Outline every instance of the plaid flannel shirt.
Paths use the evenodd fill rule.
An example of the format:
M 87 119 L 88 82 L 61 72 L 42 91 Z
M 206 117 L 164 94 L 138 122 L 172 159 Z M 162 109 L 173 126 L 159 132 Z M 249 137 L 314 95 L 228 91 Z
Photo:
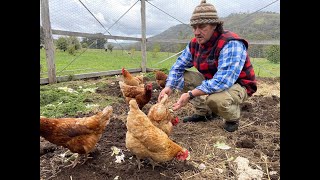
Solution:
M 220 53 L 218 60 L 218 71 L 214 75 L 212 79 L 205 80 L 198 86 L 196 88 L 208 94 L 211 94 L 216 92 L 220 92 L 231 87 L 237 80 L 245 62 L 247 53 L 245 45 L 241 41 L 235 40 L 231 40 L 223 47 Z M 177 89 L 182 90 L 184 85 L 184 80 L 183 76 L 185 69 L 193 67 L 192 58 L 188 44 L 171 68 L 166 83 L 166 87 L 170 87 L 172 89 Z

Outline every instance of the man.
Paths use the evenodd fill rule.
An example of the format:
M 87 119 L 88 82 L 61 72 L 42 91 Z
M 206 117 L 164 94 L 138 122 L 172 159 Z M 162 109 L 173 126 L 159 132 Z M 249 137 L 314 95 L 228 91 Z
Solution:
M 211 119 L 217 115 L 221 116 L 224 120 L 224 129 L 230 133 L 238 129 L 240 116 L 240 104 L 243 102 L 257 90 L 254 70 L 247 52 L 248 46 L 248 42 L 232 32 L 223 30 L 223 22 L 218 17 L 216 9 L 212 4 L 206 3 L 206 0 L 202 0 L 200 4 L 194 10 L 190 22 L 195 36 L 188 44 L 171 68 L 166 82 L 166 86 L 160 93 L 158 99 L 160 101 L 164 94 L 170 95 L 173 89 L 178 89 L 184 92 L 179 99 L 173 106 L 173 110 L 177 110 L 186 105 L 189 101 L 194 105 L 196 112 L 192 116 L 183 118 L 183 122 L 192 122 L 205 121 Z M 194 66 L 199 72 L 185 70 Z

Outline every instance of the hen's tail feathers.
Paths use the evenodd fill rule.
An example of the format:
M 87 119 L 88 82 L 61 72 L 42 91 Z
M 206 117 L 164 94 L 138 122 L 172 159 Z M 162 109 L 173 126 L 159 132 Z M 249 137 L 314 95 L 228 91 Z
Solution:
M 113 111 L 113 110 L 112 106 L 108 106 L 103 109 L 102 114 L 100 120 L 102 123 L 108 124 L 110 121 L 109 122 L 112 113 Z
M 144 76 L 142 75 L 137 75 L 136 78 L 140 81 L 139 84 L 144 84 Z
M 130 111 L 132 109 L 139 109 L 139 107 L 136 100 L 135 99 L 131 99 L 129 102 L 130 107 Z
M 124 90 L 124 85 L 125 87 L 124 83 L 125 84 L 123 81 L 119 81 L 119 86 L 122 93 L 125 98 Z
M 123 89 L 124 85 L 124 82 L 123 81 L 119 81 L 119 85 L 120 89 Z
M 123 81 L 119 81 L 120 90 L 121 89 L 122 89 L 124 85 L 124 82 Z

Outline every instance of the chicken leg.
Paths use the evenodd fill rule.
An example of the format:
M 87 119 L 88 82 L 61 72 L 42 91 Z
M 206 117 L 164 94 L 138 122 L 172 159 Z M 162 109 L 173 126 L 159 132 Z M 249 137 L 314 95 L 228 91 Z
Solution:
M 74 161 L 70 164 L 64 167 L 68 167 L 72 166 L 73 169 L 76 165 L 77 165 L 79 161 L 80 155 L 78 155 Z
M 88 159 L 92 158 L 94 157 L 89 157 L 88 154 L 85 154 L 85 158 L 83 163 L 81 165 L 85 163 Z
M 79 162 L 81 154 L 80 156 L 79 154 L 76 158 L 71 164 L 66 166 L 67 167 L 73 166 L 71 167 L 74 168 Z M 93 158 L 92 157 L 88 157 L 88 154 L 85 154 L 84 162 L 80 164 L 83 165 L 89 158 Z
M 151 164 L 154 172 L 154 167 L 157 166 L 164 167 L 158 163 L 157 163 L 150 158 L 148 158 L 149 162 L 149 164 Z
M 137 159 L 136 159 L 138 166 L 139 171 L 141 166 L 141 162 L 140 159 L 142 159 L 136 156 Z

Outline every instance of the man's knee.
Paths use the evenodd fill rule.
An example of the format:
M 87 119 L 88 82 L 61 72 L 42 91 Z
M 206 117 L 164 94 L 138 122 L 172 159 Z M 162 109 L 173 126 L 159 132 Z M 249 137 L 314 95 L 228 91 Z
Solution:
M 201 73 L 193 71 L 186 70 L 184 73 L 184 81 L 186 89 L 193 89 L 201 84 L 204 79 L 205 79 L 203 75 Z
M 229 110 L 231 105 L 232 105 L 232 102 L 230 100 L 222 98 L 208 98 L 205 103 L 206 103 L 207 106 L 211 109 L 215 111 L 220 111 L 225 112 Z

